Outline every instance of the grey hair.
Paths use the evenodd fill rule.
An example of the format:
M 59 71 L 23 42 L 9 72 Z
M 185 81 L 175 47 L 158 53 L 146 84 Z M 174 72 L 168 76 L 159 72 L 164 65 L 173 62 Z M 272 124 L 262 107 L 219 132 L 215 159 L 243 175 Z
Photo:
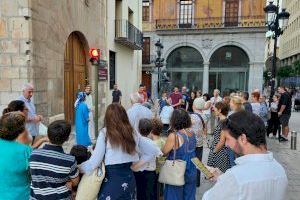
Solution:
M 220 90 L 219 89 L 215 89 L 213 90 L 218 92 L 218 94 L 220 94 Z
M 22 92 L 23 91 L 30 89 L 34 89 L 34 88 L 33 84 L 29 83 L 25 83 L 22 88 Z
M 132 103 L 139 103 L 143 100 L 142 99 L 139 93 L 137 92 L 130 94 L 130 99 Z

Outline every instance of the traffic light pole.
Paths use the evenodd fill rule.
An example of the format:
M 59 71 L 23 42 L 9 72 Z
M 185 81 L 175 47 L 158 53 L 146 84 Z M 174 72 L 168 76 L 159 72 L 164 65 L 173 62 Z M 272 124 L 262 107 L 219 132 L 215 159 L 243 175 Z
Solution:
M 94 87 L 95 103 L 95 114 L 94 123 L 95 133 L 95 137 L 97 140 L 98 134 L 98 114 L 99 116 L 98 111 L 98 61 L 96 65 L 96 63 L 93 63 L 94 69 Z

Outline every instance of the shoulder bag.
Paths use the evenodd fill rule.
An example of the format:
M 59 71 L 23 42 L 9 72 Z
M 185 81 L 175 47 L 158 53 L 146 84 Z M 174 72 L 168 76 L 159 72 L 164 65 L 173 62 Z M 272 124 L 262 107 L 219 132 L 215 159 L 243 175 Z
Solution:
M 105 177 L 105 165 L 103 160 L 101 164 L 101 165 L 95 169 L 92 173 L 88 174 L 84 174 L 81 179 L 79 184 L 78 187 L 75 200 L 93 200 L 97 199 L 98 194 L 100 190 L 102 183 Z M 105 138 L 105 144 L 107 143 Z
M 183 186 L 185 183 L 184 177 L 186 168 L 186 161 L 178 159 L 176 161 L 176 142 L 178 139 L 178 137 L 176 133 L 175 135 L 175 144 L 173 149 L 174 151 L 173 160 L 166 160 L 160 171 L 159 178 L 159 182 L 162 183 L 175 186 Z

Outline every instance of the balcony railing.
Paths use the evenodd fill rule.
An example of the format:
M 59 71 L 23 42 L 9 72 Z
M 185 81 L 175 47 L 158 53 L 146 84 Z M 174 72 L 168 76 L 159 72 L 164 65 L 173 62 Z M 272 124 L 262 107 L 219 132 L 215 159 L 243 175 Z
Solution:
M 156 20 L 156 22 L 155 26 L 156 30 L 161 30 L 182 29 L 206 29 L 217 28 L 238 27 L 264 27 L 265 25 L 265 16 L 241 16 L 239 17 L 219 17 L 199 18 L 195 18 L 191 20 L 191 23 L 180 23 L 180 19 L 160 19 Z
M 133 25 L 127 20 L 115 20 L 115 31 L 116 29 L 115 36 L 115 41 L 130 48 L 134 50 L 142 50 L 143 42 L 143 35 L 141 31 Z

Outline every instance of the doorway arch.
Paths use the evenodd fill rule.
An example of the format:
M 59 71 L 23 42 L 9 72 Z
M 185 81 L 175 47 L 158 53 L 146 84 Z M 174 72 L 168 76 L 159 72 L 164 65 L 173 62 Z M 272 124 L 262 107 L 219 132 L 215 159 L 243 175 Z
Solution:
M 200 52 L 196 49 L 192 47 L 188 46 L 182 46 L 175 49 L 168 55 L 167 60 L 166 66 L 168 75 L 170 78 L 172 87 L 176 86 L 178 87 L 187 86 L 189 89 L 194 90 L 202 89 L 203 77 L 203 58 Z
M 228 45 L 219 48 L 212 54 L 210 58 L 209 75 L 209 92 L 212 94 L 215 88 L 219 89 L 223 95 L 227 95 L 227 94 L 238 90 L 242 91 L 246 91 L 248 87 L 249 69 L 249 57 L 245 51 L 241 48 L 237 46 L 232 45 Z
M 82 41 L 82 36 L 76 32 L 72 32 L 69 36 L 65 45 L 64 62 L 64 109 L 65 119 L 70 122 L 74 124 L 74 103 L 76 99 L 76 95 L 79 91 L 83 91 L 88 79 L 87 75 L 88 75 L 86 64 L 86 57 L 84 45 Z

